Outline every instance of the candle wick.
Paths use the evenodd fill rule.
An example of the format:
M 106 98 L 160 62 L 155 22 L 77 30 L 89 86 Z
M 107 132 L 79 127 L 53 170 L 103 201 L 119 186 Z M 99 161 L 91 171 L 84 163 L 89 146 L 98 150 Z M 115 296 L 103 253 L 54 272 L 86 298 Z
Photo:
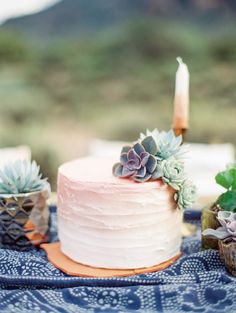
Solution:
M 176 59 L 180 66 L 180 64 L 183 64 L 182 58 L 181 57 L 177 57 Z

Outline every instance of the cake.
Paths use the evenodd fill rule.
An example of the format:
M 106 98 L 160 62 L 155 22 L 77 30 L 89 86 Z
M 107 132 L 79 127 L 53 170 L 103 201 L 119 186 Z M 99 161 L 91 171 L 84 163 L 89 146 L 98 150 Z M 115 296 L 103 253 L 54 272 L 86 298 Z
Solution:
M 152 137 L 148 134 L 140 138 L 141 142 L 136 144 L 132 147 L 125 147 L 120 155 L 121 163 L 114 164 L 116 160 L 109 158 L 84 157 L 61 165 L 58 174 L 58 226 L 61 249 L 64 254 L 76 262 L 94 267 L 112 269 L 132 269 L 150 267 L 167 261 L 176 256 L 180 251 L 182 210 L 183 206 L 191 205 L 195 191 L 194 187 L 183 178 L 182 163 L 177 157 L 181 148 L 179 138 L 171 134 L 172 142 L 165 136 L 169 133 L 153 133 Z M 160 155 L 154 157 L 149 153 L 154 141 L 156 148 L 161 147 L 160 143 L 156 139 L 157 135 L 169 141 L 169 147 L 165 151 L 174 151 L 172 155 L 160 160 Z M 138 154 L 135 162 L 135 157 L 132 153 Z

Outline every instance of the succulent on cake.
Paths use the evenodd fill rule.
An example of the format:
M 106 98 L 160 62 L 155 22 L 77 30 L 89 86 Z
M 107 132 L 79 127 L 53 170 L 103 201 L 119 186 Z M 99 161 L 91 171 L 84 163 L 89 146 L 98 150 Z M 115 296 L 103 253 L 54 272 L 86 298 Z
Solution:
M 182 146 L 182 136 L 176 136 L 173 130 L 166 132 L 159 132 L 156 128 L 152 131 L 147 130 L 145 134 L 141 134 L 138 142 L 131 146 L 125 146 L 122 150 L 120 156 L 120 162 L 115 164 L 113 167 L 113 172 L 114 176 L 122 178 L 128 178 L 138 182 L 146 182 L 150 180 L 161 180 L 166 184 L 170 186 L 177 191 L 175 194 L 174 198 L 179 208 L 184 209 L 192 206 L 196 198 L 196 189 L 194 185 L 186 181 L 183 162 L 181 160 L 181 155 L 185 152 Z
M 35 161 L 31 162 L 26 160 L 18 160 L 14 162 L 6 164 L 2 170 L 0 170 L 0 194 L 18 194 L 34 192 L 39 191 L 43 189 L 48 188 L 49 184 L 48 185 L 47 179 L 43 179 L 40 172 L 40 168 Z
M 157 148 L 155 155 L 156 156 L 158 160 L 164 160 L 174 156 L 177 158 L 182 156 L 185 152 L 185 150 L 183 146 L 182 145 L 182 136 L 176 136 L 173 130 L 172 129 L 167 132 L 163 131 L 159 132 L 156 128 L 152 131 L 147 130 L 145 134 L 141 133 L 140 136 L 140 140 L 144 140 L 147 136 L 152 136 L 156 144 Z
M 133 180 L 140 182 L 144 182 L 152 178 L 152 174 L 153 174 L 157 166 L 157 161 L 155 157 L 150 153 L 156 150 L 155 143 L 151 136 L 150 138 L 145 139 L 142 143 L 137 143 L 132 146 L 133 147 L 127 146 L 123 148 L 120 157 L 120 163 L 116 163 L 113 167 L 113 175 L 120 177 L 132 177 Z
M 158 170 L 159 174 L 163 181 L 172 187 L 176 190 L 179 190 L 185 178 L 184 167 L 184 163 L 173 157 L 166 160 L 164 160 L 159 163 Z
M 191 208 L 194 203 L 195 203 L 197 196 L 197 191 L 196 186 L 191 183 L 193 182 L 188 181 L 184 181 L 177 192 L 175 193 L 174 198 L 177 203 L 178 207 L 183 210 L 187 208 Z

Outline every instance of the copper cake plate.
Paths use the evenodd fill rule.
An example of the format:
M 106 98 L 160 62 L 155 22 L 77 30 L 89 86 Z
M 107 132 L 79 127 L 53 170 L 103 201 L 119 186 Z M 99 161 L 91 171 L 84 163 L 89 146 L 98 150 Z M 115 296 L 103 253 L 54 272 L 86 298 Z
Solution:
M 133 269 L 112 269 L 98 268 L 85 265 L 74 261 L 62 253 L 60 247 L 60 242 L 53 243 L 41 244 L 40 247 L 46 251 L 49 262 L 51 263 L 57 268 L 63 272 L 67 274 L 72 276 L 91 277 L 97 278 L 102 277 L 104 278 L 116 276 L 124 277 L 153 272 L 163 270 L 170 266 L 178 260 L 182 253 L 180 253 L 166 262 L 150 267 L 145 268 Z

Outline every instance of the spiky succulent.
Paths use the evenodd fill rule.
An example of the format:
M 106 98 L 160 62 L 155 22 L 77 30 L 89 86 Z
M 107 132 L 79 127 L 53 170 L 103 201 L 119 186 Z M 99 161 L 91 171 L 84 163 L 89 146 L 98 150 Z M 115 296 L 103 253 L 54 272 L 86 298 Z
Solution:
M 174 188 L 175 190 L 179 190 L 182 184 L 185 179 L 184 166 L 183 162 L 182 162 L 178 160 L 173 157 L 170 158 L 162 161 L 158 163 L 157 169 L 154 175 L 154 179 L 162 178 L 163 181 Z
M 177 203 L 178 207 L 183 210 L 187 208 L 191 208 L 192 206 L 195 202 L 197 197 L 197 193 L 196 186 L 194 185 L 189 181 L 184 181 L 177 192 L 175 193 L 174 198 Z
M 170 158 L 171 156 L 175 156 L 177 158 L 181 157 L 185 152 L 185 148 L 181 145 L 182 143 L 182 136 L 176 136 L 173 130 L 172 129 L 167 132 L 164 131 L 160 132 L 156 129 L 152 131 L 147 130 L 145 134 L 140 133 L 140 140 L 144 140 L 147 136 L 152 136 L 155 142 L 157 147 L 157 151 L 155 155 L 156 156 L 158 160 L 164 160 Z
M 210 228 L 203 231 L 203 235 L 207 237 L 210 237 L 215 238 L 221 240 L 227 239 L 231 240 L 236 241 L 236 213 L 231 212 L 227 211 L 219 211 L 218 214 L 217 218 L 221 225 L 219 228 L 215 229 L 210 229 Z
M 0 194 L 17 194 L 28 193 L 32 192 L 39 191 L 49 186 L 48 185 L 47 179 L 42 179 L 42 174 L 40 174 L 40 168 L 35 161 L 31 162 L 26 160 L 18 160 L 15 162 L 6 164 L 4 168 L 0 172 Z
M 155 170 L 157 165 L 157 161 L 153 154 L 156 150 L 156 146 L 154 141 L 152 137 L 150 137 L 145 139 L 142 143 L 137 143 L 132 146 L 127 146 L 122 149 L 120 157 L 120 162 L 115 164 L 113 167 L 113 174 L 118 177 L 130 177 L 134 180 L 138 182 L 144 182 L 152 178 L 152 174 L 153 174 Z

